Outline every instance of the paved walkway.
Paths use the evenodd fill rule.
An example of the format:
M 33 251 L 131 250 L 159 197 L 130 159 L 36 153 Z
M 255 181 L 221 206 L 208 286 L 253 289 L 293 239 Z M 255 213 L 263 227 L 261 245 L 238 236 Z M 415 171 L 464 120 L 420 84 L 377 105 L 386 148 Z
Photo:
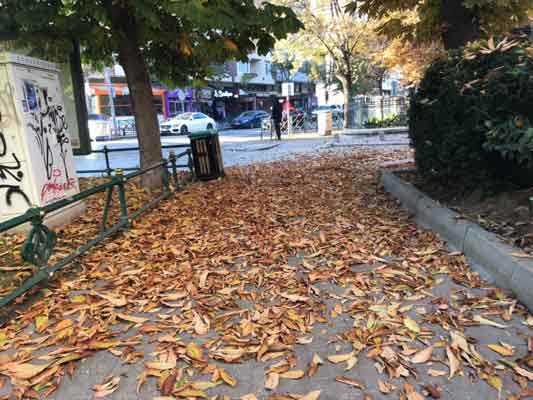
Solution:
M 349 150 L 310 158 L 230 169 L 226 180 L 194 184 L 135 224 L 135 228 L 100 247 L 83 259 L 80 270 L 55 282 L 41 299 L 0 332 L 0 374 L 6 377 L 0 396 L 13 390 L 30 398 L 48 393 L 51 399 L 92 399 L 95 393 L 114 399 L 180 398 L 345 400 L 354 399 L 491 399 L 512 397 L 531 389 L 527 343 L 533 322 L 521 305 L 498 290 L 485 286 L 466 264 L 462 254 L 450 252 L 434 235 L 420 228 L 376 184 L 376 169 L 381 163 L 410 156 L 408 151 Z M 78 228 L 73 237 L 84 232 Z

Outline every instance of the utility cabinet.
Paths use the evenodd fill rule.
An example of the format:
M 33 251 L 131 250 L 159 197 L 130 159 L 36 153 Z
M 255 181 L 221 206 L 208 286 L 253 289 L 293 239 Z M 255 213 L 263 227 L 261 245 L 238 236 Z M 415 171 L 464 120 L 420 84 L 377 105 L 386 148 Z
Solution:
M 79 192 L 79 185 L 76 173 L 72 147 L 59 78 L 59 69 L 55 64 L 34 58 L 12 53 L 0 53 L 0 222 L 22 214 L 30 207 L 41 207 L 73 195 Z M 47 218 L 46 225 L 61 225 L 83 212 L 84 207 L 82 203 L 77 203 L 69 207 L 61 209 Z

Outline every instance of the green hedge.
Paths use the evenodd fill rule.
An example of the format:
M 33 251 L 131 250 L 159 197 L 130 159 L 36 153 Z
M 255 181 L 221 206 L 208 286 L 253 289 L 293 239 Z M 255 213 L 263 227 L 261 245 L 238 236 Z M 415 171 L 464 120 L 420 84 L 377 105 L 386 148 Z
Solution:
M 519 181 L 529 181 L 533 165 L 533 49 L 530 41 L 524 38 L 507 38 L 502 40 L 479 41 L 461 50 L 452 52 L 432 64 L 427 71 L 416 93 L 412 96 L 409 117 L 410 136 L 415 149 L 415 158 L 420 175 L 445 181 L 501 178 Z
M 392 116 L 386 117 L 382 119 L 380 118 L 371 118 L 364 123 L 364 127 L 369 129 L 374 128 L 402 127 L 407 125 L 407 118 L 406 114 L 399 114 Z

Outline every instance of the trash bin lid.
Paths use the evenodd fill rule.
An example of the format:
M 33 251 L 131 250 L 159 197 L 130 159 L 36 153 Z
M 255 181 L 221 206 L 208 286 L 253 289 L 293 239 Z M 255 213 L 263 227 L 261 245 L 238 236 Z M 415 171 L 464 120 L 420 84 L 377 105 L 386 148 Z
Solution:
M 190 139 L 198 139 L 205 138 L 218 135 L 218 131 L 216 130 L 205 130 L 203 131 L 199 131 L 188 135 Z

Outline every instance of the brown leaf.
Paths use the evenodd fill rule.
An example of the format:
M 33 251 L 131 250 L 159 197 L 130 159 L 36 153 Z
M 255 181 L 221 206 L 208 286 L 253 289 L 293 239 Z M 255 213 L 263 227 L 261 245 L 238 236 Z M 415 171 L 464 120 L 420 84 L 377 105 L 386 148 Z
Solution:
M 173 372 L 167 376 L 164 380 L 161 386 L 161 394 L 165 396 L 168 396 L 172 394 L 176 380 L 177 376 L 176 372 Z
M 355 387 L 359 389 L 364 390 L 365 387 L 364 386 L 361 382 L 355 379 L 346 377 L 344 376 L 338 376 L 334 379 L 337 381 Z
M 427 370 L 427 374 L 433 377 L 435 377 L 444 376 L 448 374 L 444 371 L 430 368 Z
M 300 398 L 299 400 L 318 400 L 321 393 L 320 389 L 315 391 L 312 391 Z
M 220 369 L 219 367 L 219 371 L 221 379 L 230 386 L 233 387 L 234 387 L 237 385 L 237 381 L 232 377 L 223 369 Z
M 431 359 L 433 348 L 433 346 L 429 346 L 425 349 L 424 349 L 417 353 L 411 358 L 411 362 L 415 364 L 424 363 L 425 363 Z
M 391 383 L 382 381 L 383 380 L 378 379 L 378 388 L 382 393 L 387 394 L 391 393 L 395 388 Z
M 405 382 L 404 386 L 404 390 L 407 398 L 407 400 L 424 400 L 424 395 L 423 397 L 420 393 L 416 392 L 415 388 L 410 384 Z
M 174 362 L 173 362 L 151 361 L 153 362 L 146 362 L 145 364 L 146 368 L 158 370 L 167 370 L 172 369 L 176 367 L 176 363 Z
M 120 313 L 116 313 L 117 317 L 121 319 L 126 321 L 131 322 L 138 324 L 141 324 L 147 321 L 149 319 L 147 318 L 137 317 Z
M 279 383 L 279 374 L 275 372 L 272 372 L 267 374 L 265 384 L 265 388 L 269 390 L 274 390 L 278 387 Z
M 512 356 L 514 353 L 514 349 L 507 347 L 495 344 L 488 344 L 487 347 L 488 347 L 492 350 L 504 356 Z
M 293 294 L 284 293 L 280 293 L 280 296 L 289 300 L 293 302 L 305 302 L 309 301 L 309 297 Z
M 436 385 L 435 385 L 428 384 L 424 386 L 424 389 L 429 393 L 430 397 L 434 398 L 435 399 L 440 399 L 442 395 L 442 388 Z
M 50 364 L 36 365 L 28 363 L 9 363 L 3 367 L 8 371 L 9 375 L 17 379 L 30 379 L 34 377 L 42 372 L 47 368 L 48 368 Z
M 448 345 L 446 348 L 446 353 L 448 358 L 450 371 L 449 374 L 449 379 L 453 378 L 454 375 L 459 371 L 460 367 L 460 363 L 458 359 L 453 352 L 453 351 Z
M 328 361 L 335 364 L 348 361 L 349 360 L 354 357 L 355 352 L 350 352 L 352 353 L 342 354 L 332 355 L 327 357 Z
M 203 352 L 195 343 L 191 342 L 187 345 L 186 350 L 186 355 L 192 359 L 195 360 L 199 361 L 203 361 Z
M 288 379 L 300 379 L 305 376 L 305 375 L 304 371 L 300 370 L 292 370 L 279 374 L 280 379 L 281 378 Z
M 94 396 L 96 398 L 102 398 L 107 396 L 111 394 L 116 391 L 120 382 L 120 377 L 115 377 L 110 375 L 104 379 L 103 383 L 98 385 L 93 386 Z

